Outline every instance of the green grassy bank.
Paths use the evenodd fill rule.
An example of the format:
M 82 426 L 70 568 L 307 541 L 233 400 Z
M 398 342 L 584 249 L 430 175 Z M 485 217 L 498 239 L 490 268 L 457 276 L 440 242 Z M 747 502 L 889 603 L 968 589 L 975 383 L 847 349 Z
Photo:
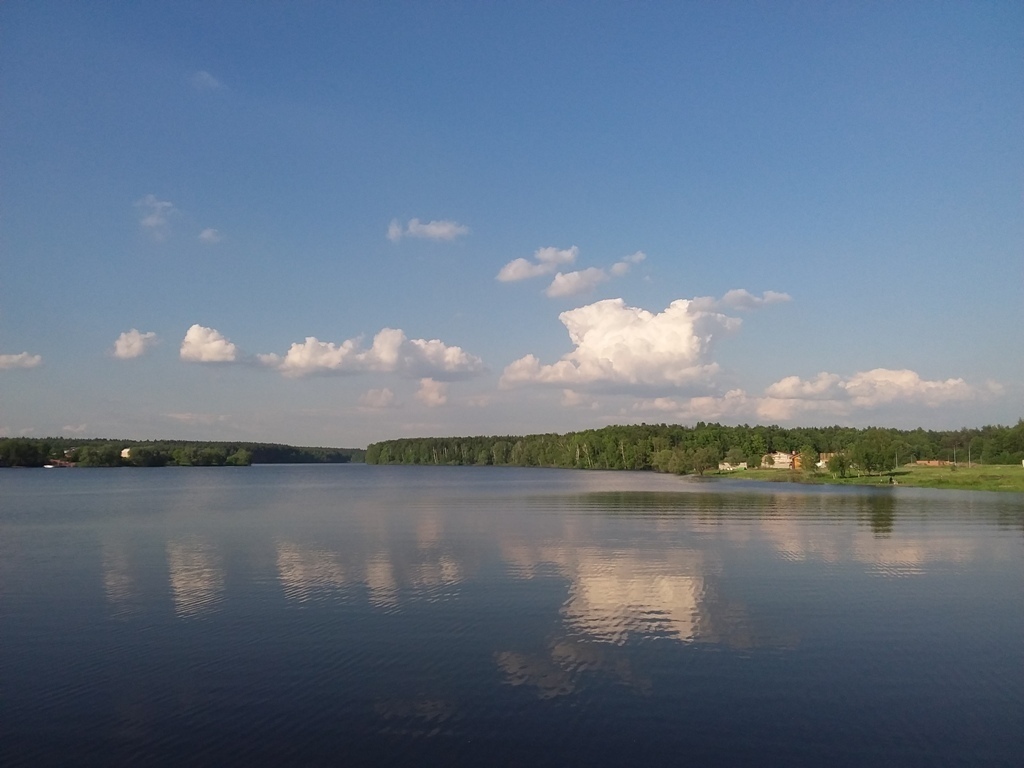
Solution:
M 890 485 L 890 480 L 900 486 L 973 490 L 1024 492 L 1024 468 L 1020 465 L 958 465 L 955 469 L 951 467 L 930 467 L 909 465 L 895 469 L 890 473 L 858 476 L 855 472 L 845 478 L 835 477 L 824 471 L 813 473 L 798 471 L 759 469 L 714 473 L 710 476 L 735 479 L 816 484 L 861 485 Z

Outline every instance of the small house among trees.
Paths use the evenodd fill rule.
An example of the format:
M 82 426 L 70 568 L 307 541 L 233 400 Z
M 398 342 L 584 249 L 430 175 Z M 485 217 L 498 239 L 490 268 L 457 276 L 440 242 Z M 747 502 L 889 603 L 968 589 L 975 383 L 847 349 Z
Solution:
M 761 461 L 761 468 L 765 469 L 795 469 L 794 461 L 797 457 L 796 453 L 777 451 L 776 452 L 764 455 Z
M 744 461 L 736 463 L 732 463 L 728 461 L 719 462 L 718 469 L 720 471 L 729 471 L 744 470 L 748 469 L 748 462 Z

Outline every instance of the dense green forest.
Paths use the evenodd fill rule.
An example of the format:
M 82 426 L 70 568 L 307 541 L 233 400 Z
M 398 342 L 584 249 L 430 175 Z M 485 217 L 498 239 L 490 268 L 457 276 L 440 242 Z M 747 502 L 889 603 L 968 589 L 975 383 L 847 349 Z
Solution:
M 143 441 L 49 437 L 44 439 L 21 438 L 0 438 L 0 467 L 40 467 L 46 465 L 94 467 L 131 466 L 247 466 L 254 463 L 342 463 L 362 461 L 365 453 L 362 449 L 343 449 L 319 447 L 301 447 L 279 444 L 244 442 L 207 442 L 166 440 L 158 441 Z M 128 448 L 127 458 L 121 454 Z
M 762 456 L 778 451 L 813 456 L 835 454 L 829 470 L 844 474 L 849 466 L 872 473 L 917 460 L 954 460 L 988 464 L 1020 463 L 1024 458 L 1024 418 L 1014 426 L 989 426 L 949 431 L 833 427 L 788 429 L 777 426 L 729 426 L 700 422 L 692 427 L 665 424 L 616 426 L 565 434 L 396 439 L 368 445 L 365 460 L 370 464 L 499 465 L 605 469 L 651 470 L 681 474 L 698 473 L 717 467 L 719 461 L 746 462 L 751 466 L 760 466 Z

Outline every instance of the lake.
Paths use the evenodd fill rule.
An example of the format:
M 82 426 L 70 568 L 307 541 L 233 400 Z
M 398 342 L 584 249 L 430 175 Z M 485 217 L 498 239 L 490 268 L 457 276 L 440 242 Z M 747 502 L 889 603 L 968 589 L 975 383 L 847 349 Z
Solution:
M 892 488 L 813 487 L 690 479 L 645 473 L 499 468 L 332 465 L 217 468 L 0 470 L 0 765 L 45 765 L 552 765 L 1019 766 L 1024 763 L 1024 496 Z

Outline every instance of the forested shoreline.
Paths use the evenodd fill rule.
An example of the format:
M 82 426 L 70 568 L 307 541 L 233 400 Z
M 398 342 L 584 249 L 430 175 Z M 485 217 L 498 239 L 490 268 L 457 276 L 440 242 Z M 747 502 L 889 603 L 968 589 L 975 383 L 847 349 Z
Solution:
M 832 469 L 854 467 L 861 471 L 875 472 L 920 460 L 955 461 L 990 465 L 1020 464 L 1024 457 L 1024 418 L 1011 427 L 998 425 L 950 430 L 831 427 L 787 428 L 776 426 L 732 426 L 700 422 L 693 426 L 658 424 L 619 425 L 562 434 L 403 438 L 372 443 L 365 449 L 293 446 L 271 443 L 216 441 L 78 439 L 61 437 L 33 438 L 0 438 L 0 467 L 82 466 L 246 466 L 251 464 L 364 462 L 371 464 L 474 465 L 646 470 L 684 474 L 702 474 L 723 461 L 757 467 L 765 456 L 779 451 L 809 457 L 828 456 L 834 460 Z
M 759 467 L 764 456 L 777 452 L 838 457 L 832 464 L 843 471 L 850 466 L 869 473 L 920 460 L 957 461 L 985 464 L 1019 464 L 1024 458 L 1024 418 L 1011 427 L 998 425 L 942 431 L 918 429 L 907 430 L 873 427 L 859 429 L 848 427 L 783 428 L 778 426 L 731 426 L 700 422 L 691 427 L 665 424 L 613 426 L 563 434 L 549 434 L 397 439 L 373 443 L 367 447 L 365 461 L 369 464 L 492 465 L 603 469 L 649 470 L 679 474 L 702 473 L 725 461 Z
M 362 462 L 365 452 L 361 449 L 292 446 L 272 443 L 162 440 L 156 441 L 112 440 L 103 438 L 83 439 L 52 437 L 38 439 L 23 438 L 0 438 L 0 467 L 40 467 L 47 466 L 112 467 L 124 466 L 145 467 L 174 466 L 246 466 L 254 464 L 322 463 Z

